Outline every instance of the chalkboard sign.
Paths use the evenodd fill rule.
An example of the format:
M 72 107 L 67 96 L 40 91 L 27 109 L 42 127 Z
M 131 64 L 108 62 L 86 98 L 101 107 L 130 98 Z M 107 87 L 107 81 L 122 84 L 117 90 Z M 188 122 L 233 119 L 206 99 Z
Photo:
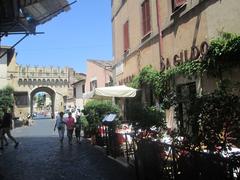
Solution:
M 102 122 L 110 122 L 114 121 L 117 115 L 115 114 L 110 114 L 106 115 L 103 119 Z

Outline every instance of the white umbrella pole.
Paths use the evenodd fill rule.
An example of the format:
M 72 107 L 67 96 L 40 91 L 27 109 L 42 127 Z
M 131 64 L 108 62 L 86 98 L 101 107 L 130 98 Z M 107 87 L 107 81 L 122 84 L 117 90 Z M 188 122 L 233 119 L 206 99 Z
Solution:
M 112 104 L 115 105 L 115 97 L 112 97 Z

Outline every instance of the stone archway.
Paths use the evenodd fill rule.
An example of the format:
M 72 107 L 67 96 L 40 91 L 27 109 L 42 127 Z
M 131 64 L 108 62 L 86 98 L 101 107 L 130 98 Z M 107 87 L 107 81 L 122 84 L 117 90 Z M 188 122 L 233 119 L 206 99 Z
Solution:
M 55 107 L 55 102 L 56 94 L 54 90 L 48 87 L 37 87 L 37 88 L 33 90 L 30 94 L 30 112 L 32 115 L 33 111 L 33 97 L 39 92 L 45 92 L 49 94 L 50 95 L 52 104 L 51 107 L 53 118 L 55 117 L 55 112 L 54 114 L 55 110 L 54 111 Z

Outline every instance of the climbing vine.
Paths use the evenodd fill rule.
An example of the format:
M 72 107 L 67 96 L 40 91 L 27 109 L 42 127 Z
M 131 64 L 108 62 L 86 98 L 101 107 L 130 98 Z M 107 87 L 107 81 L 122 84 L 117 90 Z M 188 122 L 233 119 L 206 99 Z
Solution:
M 189 137 L 189 143 L 195 147 L 202 144 L 207 147 L 208 150 L 213 151 L 218 147 L 221 147 L 221 150 L 225 150 L 229 144 L 240 144 L 240 141 L 231 141 L 235 138 L 239 139 L 238 133 L 240 128 L 239 121 L 239 96 L 233 95 L 240 92 L 240 82 L 233 82 L 232 80 L 224 79 L 222 75 L 223 72 L 230 71 L 235 67 L 239 67 L 240 63 L 239 59 L 240 55 L 240 36 L 235 34 L 227 33 L 222 33 L 219 37 L 211 41 L 207 54 L 204 58 L 184 63 L 174 68 L 160 72 L 149 66 L 144 67 L 138 75 L 134 77 L 131 86 L 137 88 L 141 88 L 145 86 L 150 87 L 155 97 L 160 101 L 161 109 L 168 109 L 174 105 L 176 113 L 175 115 L 177 120 L 181 119 L 178 113 L 178 110 L 180 102 L 176 92 L 174 81 L 175 77 L 180 76 L 188 78 L 200 77 L 206 73 L 210 76 L 217 78 L 218 91 L 198 97 L 193 97 L 185 100 L 191 109 L 186 109 L 188 116 L 187 120 L 191 127 L 191 131 L 189 135 L 186 131 L 185 137 Z
M 174 77 L 181 75 L 185 77 L 190 78 L 196 76 L 201 76 L 205 72 L 215 77 L 219 77 L 221 80 L 221 75 L 223 71 L 229 70 L 233 67 L 240 65 L 238 59 L 240 56 L 240 36 L 236 34 L 228 33 L 221 33 L 219 37 L 215 39 L 210 42 L 210 47 L 206 56 L 203 60 L 199 60 L 189 61 L 178 66 L 167 70 L 162 72 L 159 72 L 150 66 L 145 66 L 142 70 L 138 75 L 134 77 L 132 83 L 129 85 L 136 88 L 140 88 L 145 85 L 147 85 L 152 88 L 155 96 L 160 99 L 166 99 L 171 91 L 170 84 Z
M 142 69 L 138 76 L 135 76 L 132 82 L 131 86 L 136 87 L 134 88 L 139 88 L 144 85 L 147 85 L 153 88 L 154 95 L 159 98 L 163 98 L 166 97 L 171 90 L 170 87 L 170 82 L 175 76 L 180 75 L 187 77 L 191 77 L 195 75 L 200 74 L 204 71 L 204 67 L 205 67 L 201 61 L 196 60 L 194 61 L 190 61 L 174 68 L 172 69 L 167 70 L 163 72 L 159 72 L 151 67 L 152 66 L 147 66 Z
M 236 34 L 228 33 L 224 32 L 217 38 L 211 41 L 209 50 L 205 59 L 205 63 L 207 70 L 208 74 L 213 75 L 211 76 L 222 78 L 222 72 L 227 71 L 233 67 L 238 66 L 240 65 L 239 61 L 240 53 L 240 36 Z

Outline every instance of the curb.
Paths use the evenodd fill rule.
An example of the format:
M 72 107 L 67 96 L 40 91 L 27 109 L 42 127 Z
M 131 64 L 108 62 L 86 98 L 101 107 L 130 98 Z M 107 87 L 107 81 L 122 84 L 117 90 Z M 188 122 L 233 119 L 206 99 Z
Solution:
M 115 158 L 109 155 L 107 155 L 107 157 L 115 161 L 120 164 L 126 168 L 129 168 L 130 166 L 128 163 L 123 160 L 123 158 Z M 96 145 L 93 145 L 94 147 L 105 154 L 106 154 L 106 152 L 104 148 L 100 146 Z
M 118 158 L 115 158 L 111 156 L 106 156 L 109 158 L 117 162 L 126 168 L 129 168 L 131 166 L 129 164 Z

